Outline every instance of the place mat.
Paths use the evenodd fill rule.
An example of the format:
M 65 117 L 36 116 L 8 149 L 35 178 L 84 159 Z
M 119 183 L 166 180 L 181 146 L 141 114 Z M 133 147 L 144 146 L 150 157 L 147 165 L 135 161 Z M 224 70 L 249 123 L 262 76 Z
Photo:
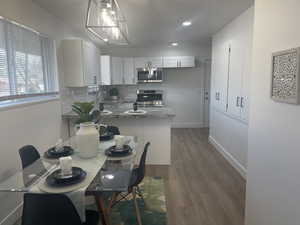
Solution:
M 49 186 L 46 182 L 46 178 L 39 182 L 38 187 L 41 191 L 48 193 L 52 193 L 57 194 L 66 193 L 78 190 L 79 189 L 86 187 L 87 188 L 94 178 L 93 174 L 87 171 L 85 171 L 87 174 L 84 180 L 81 182 L 77 184 L 65 186 L 59 187 Z

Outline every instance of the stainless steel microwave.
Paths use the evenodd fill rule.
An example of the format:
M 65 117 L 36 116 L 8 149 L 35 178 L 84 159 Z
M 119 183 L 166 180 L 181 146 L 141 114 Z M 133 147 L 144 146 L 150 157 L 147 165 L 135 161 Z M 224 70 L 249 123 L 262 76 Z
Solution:
M 138 83 L 161 83 L 163 80 L 163 70 L 160 68 L 148 68 L 150 69 L 140 68 L 142 69 L 137 69 L 137 75 Z

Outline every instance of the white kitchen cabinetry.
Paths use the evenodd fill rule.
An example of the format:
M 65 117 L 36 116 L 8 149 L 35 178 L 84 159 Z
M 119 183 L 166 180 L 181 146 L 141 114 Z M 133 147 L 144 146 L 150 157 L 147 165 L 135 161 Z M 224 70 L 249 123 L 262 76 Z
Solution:
M 249 80 L 251 68 L 252 31 L 253 23 L 252 17 L 245 16 L 240 18 L 239 23 L 230 25 L 227 29 L 221 31 L 213 37 L 212 58 L 212 106 L 217 109 L 233 117 L 247 122 L 248 118 L 249 100 L 248 101 L 249 87 Z
M 62 44 L 63 50 L 64 77 L 65 86 L 70 87 L 79 87 L 94 86 L 99 84 L 100 78 L 100 62 L 99 64 L 100 53 L 99 49 L 91 43 L 78 39 L 74 39 L 72 40 L 64 40 Z
M 193 56 L 171 56 L 169 57 L 163 57 L 163 68 L 182 68 L 195 67 L 195 57 Z
M 130 57 L 126 58 L 123 58 L 123 71 L 124 83 L 127 84 L 136 84 L 137 82 L 135 74 L 134 65 L 134 58 Z
M 162 68 L 163 66 L 163 58 L 161 57 L 137 57 L 134 59 L 135 69 L 144 68 L 148 67 L 149 66 L 157 68 Z
M 102 55 L 101 58 L 101 85 L 111 85 L 111 56 L 107 55 Z
M 106 55 L 102 55 L 101 58 L 101 69 L 102 85 L 131 85 L 136 84 L 136 78 L 134 68 L 134 59 L 130 57 L 126 58 L 120 57 L 113 57 Z
M 119 85 L 124 84 L 123 75 L 123 58 L 119 57 L 112 57 L 112 85 Z

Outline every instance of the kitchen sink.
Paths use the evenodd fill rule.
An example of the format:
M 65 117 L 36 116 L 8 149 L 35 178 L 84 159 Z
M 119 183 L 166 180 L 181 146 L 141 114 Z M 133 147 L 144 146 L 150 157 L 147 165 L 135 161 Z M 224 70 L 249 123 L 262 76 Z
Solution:
M 108 115 L 112 114 L 112 111 L 107 110 L 103 110 L 102 112 L 101 110 L 101 115 Z
M 134 111 L 133 109 L 129 110 L 128 110 L 124 112 L 124 114 L 137 115 L 143 115 L 147 113 L 147 111 L 143 110 L 138 110 Z

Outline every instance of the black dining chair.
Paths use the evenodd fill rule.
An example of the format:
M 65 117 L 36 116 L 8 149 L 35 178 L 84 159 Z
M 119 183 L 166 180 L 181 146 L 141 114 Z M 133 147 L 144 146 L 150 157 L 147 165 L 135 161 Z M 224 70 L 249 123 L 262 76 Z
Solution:
M 24 200 L 22 220 L 22 225 L 97 225 L 99 221 L 99 213 L 95 211 L 89 210 L 86 211 L 86 222 L 82 224 L 80 217 L 71 201 L 67 196 L 60 194 L 46 194 L 28 193 L 24 193 Z
M 40 155 L 36 148 L 34 146 L 30 145 L 26 145 L 19 149 L 19 153 L 21 160 L 23 169 L 35 162 L 36 160 L 40 159 Z
M 125 199 L 130 195 L 132 195 L 134 202 L 137 218 L 139 225 L 142 225 L 141 217 L 139 209 L 136 198 L 138 194 L 144 202 L 144 200 L 143 195 L 139 187 L 139 185 L 143 180 L 145 176 L 146 168 L 146 161 L 147 153 L 151 142 L 147 142 L 144 148 L 142 155 L 140 159 L 139 165 L 138 167 L 133 169 L 129 186 L 128 191 L 125 195 L 121 193 L 119 193 L 119 198 L 111 204 L 112 207 L 124 199 Z
M 108 132 L 114 133 L 112 134 L 114 135 L 120 135 L 120 132 L 118 127 L 114 126 L 107 126 L 107 128 L 106 128 Z

